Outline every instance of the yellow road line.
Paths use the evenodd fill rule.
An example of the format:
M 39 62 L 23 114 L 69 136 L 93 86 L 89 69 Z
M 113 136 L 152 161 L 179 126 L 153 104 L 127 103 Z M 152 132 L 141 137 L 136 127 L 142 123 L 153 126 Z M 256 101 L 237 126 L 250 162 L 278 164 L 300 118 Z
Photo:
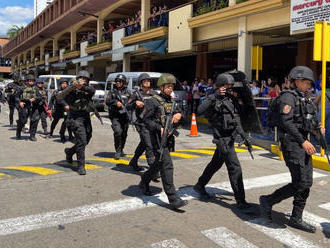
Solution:
M 188 159 L 194 158 L 198 158 L 201 156 L 188 154 L 173 152 L 170 153 L 171 156 L 183 158 Z
M 3 173 L 0 173 L 0 179 L 6 179 L 11 178 L 11 176 Z
M 240 153 L 243 152 L 247 152 L 247 150 L 238 148 L 235 148 L 235 151 Z M 202 147 L 202 149 L 210 149 L 214 150 L 217 148 L 215 147 Z
M 239 153 L 246 152 L 248 152 L 248 150 L 237 148 L 235 148 L 235 151 Z
M 253 150 L 254 149 L 263 150 L 265 149 L 259 146 L 252 145 Z M 215 150 L 217 148 L 215 147 L 199 147 L 202 149 L 211 149 Z M 239 147 L 246 148 L 246 146 L 244 145 L 238 146 L 238 144 L 235 144 L 235 147 Z
M 85 164 L 85 169 L 88 170 L 93 170 L 101 168 L 104 168 L 102 167 L 97 165 L 91 164 Z
M 181 150 L 177 150 L 175 151 L 182 152 L 190 152 L 203 154 L 212 155 L 214 154 L 214 151 L 205 150 L 193 149 L 179 149 Z
M 128 165 L 129 163 L 129 161 L 120 159 L 117 160 L 112 158 L 90 158 L 92 159 L 88 159 L 86 160 L 93 161 L 100 161 L 112 163 L 117 164 L 123 164 Z
M 7 169 L 13 169 L 17 170 L 30 172 L 42 175 L 48 175 L 61 173 L 63 171 L 59 171 L 47 168 L 40 167 L 24 166 L 10 166 L 8 167 L 2 167 L 0 168 Z
M 133 158 L 134 155 L 130 154 L 124 156 L 128 158 Z M 147 156 L 143 155 L 138 158 L 142 159 L 146 159 L 146 157 Z

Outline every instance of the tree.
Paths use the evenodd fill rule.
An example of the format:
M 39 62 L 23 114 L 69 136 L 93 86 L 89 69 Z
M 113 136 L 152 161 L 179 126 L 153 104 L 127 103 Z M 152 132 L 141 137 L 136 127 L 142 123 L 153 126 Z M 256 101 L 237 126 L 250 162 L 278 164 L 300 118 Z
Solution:
M 24 29 L 24 26 L 20 26 L 20 28 L 18 25 L 14 25 L 7 31 L 7 35 L 10 40 L 11 40 L 17 36 L 20 31 Z

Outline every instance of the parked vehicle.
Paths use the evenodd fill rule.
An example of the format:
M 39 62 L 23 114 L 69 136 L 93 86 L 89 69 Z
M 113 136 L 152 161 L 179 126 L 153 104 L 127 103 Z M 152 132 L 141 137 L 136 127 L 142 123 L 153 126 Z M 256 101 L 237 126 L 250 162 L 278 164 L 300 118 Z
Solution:
M 113 73 L 109 74 L 106 82 L 105 89 L 105 95 L 107 95 L 109 90 L 113 87 L 115 79 L 118 74 L 122 74 L 126 76 L 128 82 L 127 86 L 129 90 L 134 91 L 134 90 L 139 88 L 138 83 L 138 77 L 143 73 L 148 73 L 152 80 L 151 84 L 151 88 L 159 92 L 159 90 L 157 87 L 157 82 L 162 73 L 154 72 L 116 72 L 118 73 Z M 180 105 L 183 111 L 187 111 L 187 93 L 182 87 L 179 81 L 177 80 L 176 79 L 176 84 L 174 88 L 174 97 L 176 100 Z
M 104 111 L 105 92 L 105 88 L 106 82 L 96 81 L 90 81 L 89 84 L 94 87 L 96 91 L 95 94 L 92 99 L 94 104 L 96 107 L 98 111 Z
M 67 80 L 68 80 L 69 84 L 72 80 L 74 80 L 76 76 L 74 75 L 42 75 L 38 77 L 39 80 L 43 80 L 44 84 L 44 86 L 46 89 L 48 93 L 48 101 L 50 101 L 50 99 L 54 91 L 58 89 L 60 86 L 60 81 L 64 79 Z

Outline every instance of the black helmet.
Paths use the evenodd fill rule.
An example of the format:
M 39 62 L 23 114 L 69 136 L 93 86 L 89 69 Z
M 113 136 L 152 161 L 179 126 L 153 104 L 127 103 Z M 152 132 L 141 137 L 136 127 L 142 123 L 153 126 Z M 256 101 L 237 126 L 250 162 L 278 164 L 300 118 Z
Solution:
M 126 76 L 122 74 L 118 74 L 115 79 L 115 83 L 118 79 L 119 80 L 126 82 L 127 82 L 127 80 Z
M 26 80 L 29 81 L 35 81 L 35 79 L 34 75 L 30 74 L 26 76 Z
M 247 82 L 248 80 L 246 73 L 243 72 L 238 70 L 235 70 L 231 71 L 226 73 L 228 73 L 234 78 L 234 82 Z
M 138 83 L 141 84 L 144 80 L 149 79 L 147 80 L 151 80 L 151 76 L 150 78 L 149 74 L 145 73 L 143 73 L 139 76 L 138 81 Z
M 12 79 L 15 80 L 19 80 L 19 76 L 17 72 L 14 72 L 12 75 Z
M 79 77 L 84 77 L 88 79 L 89 81 L 90 79 L 90 73 L 89 72 L 85 70 L 81 70 L 77 75 L 77 79 L 81 78 Z
M 300 79 L 301 80 L 310 80 L 313 84 L 315 80 L 314 78 L 314 74 L 313 71 L 309 68 L 305 66 L 296 66 L 291 70 L 289 74 L 289 78 L 292 80 Z
M 61 79 L 60 81 L 60 85 L 62 85 L 64 83 L 68 83 L 68 80 L 66 79 Z
M 222 73 L 217 76 L 215 85 L 216 87 L 220 87 L 226 84 L 232 85 L 236 84 L 235 83 L 234 77 L 231 74 L 227 73 Z

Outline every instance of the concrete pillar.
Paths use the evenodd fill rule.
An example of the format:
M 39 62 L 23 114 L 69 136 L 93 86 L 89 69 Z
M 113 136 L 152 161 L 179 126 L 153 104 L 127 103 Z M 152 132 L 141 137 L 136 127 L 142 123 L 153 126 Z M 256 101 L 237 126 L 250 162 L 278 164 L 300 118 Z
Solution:
M 249 80 L 251 80 L 252 73 L 251 68 L 252 44 L 253 46 L 252 34 L 248 34 L 247 31 L 247 18 L 245 17 L 240 17 L 239 19 L 238 32 L 238 62 L 237 69 L 242 71 L 246 73 Z
M 236 0 L 229 0 L 229 6 L 237 5 L 236 4 Z
M 46 59 L 44 57 L 44 53 L 45 47 L 46 46 L 42 45 L 40 47 L 40 58 L 39 59 L 40 61 Z
M 73 50 L 77 50 L 75 49 L 77 40 L 75 39 L 77 38 L 76 31 L 74 30 L 72 30 L 70 34 L 71 38 L 70 45 L 71 45 L 70 49 Z
M 196 59 L 196 73 L 195 77 L 200 78 L 205 78 L 205 80 L 208 76 L 207 65 L 208 67 L 208 54 L 206 53 L 208 50 L 208 44 L 202 44 L 198 45 L 198 53 Z
M 103 32 L 102 31 L 104 24 L 104 20 L 100 18 L 98 18 L 97 23 L 97 43 L 101 43 L 102 41 Z
M 56 55 L 57 50 L 58 52 L 58 40 L 57 39 L 53 39 L 53 57 L 57 56 Z
M 31 61 L 29 62 L 34 62 L 35 56 L 35 51 L 33 48 L 31 51 Z
M 129 53 L 125 53 L 123 57 L 123 72 L 130 72 L 130 55 Z
M 150 8 L 151 10 L 150 0 L 141 0 L 141 32 L 143 32 L 147 31 L 148 27 L 148 21 L 150 17 Z

